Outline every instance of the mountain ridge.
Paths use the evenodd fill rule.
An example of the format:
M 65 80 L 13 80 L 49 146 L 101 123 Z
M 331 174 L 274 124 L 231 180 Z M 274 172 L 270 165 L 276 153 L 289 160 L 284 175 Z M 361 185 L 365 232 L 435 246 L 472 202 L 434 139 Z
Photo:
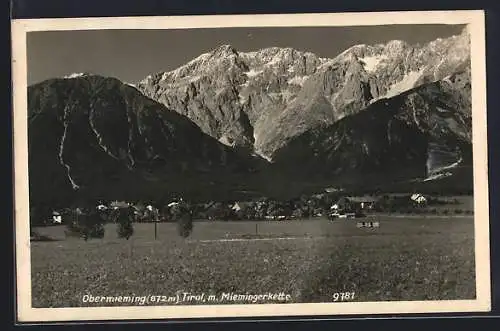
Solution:
M 94 75 L 87 75 L 66 79 L 52 79 L 30 86 L 28 90 L 28 132 L 30 175 L 30 197 L 37 201 L 75 198 L 79 196 L 94 195 L 110 198 L 121 196 L 132 196 L 136 198 L 163 194 L 171 189 L 181 191 L 182 185 L 177 183 L 175 188 L 168 188 L 168 183 L 180 175 L 196 178 L 200 176 L 213 176 L 215 181 L 218 177 L 233 174 L 247 174 L 260 168 L 260 160 L 235 151 L 202 132 L 197 125 L 185 117 L 146 97 L 137 90 L 116 79 Z
M 391 41 L 385 44 L 367 45 L 355 45 L 332 58 L 321 58 L 312 53 L 288 48 L 270 47 L 251 52 L 239 52 L 230 45 L 223 45 L 199 56 L 174 70 L 150 75 L 136 84 L 137 88 L 147 96 L 174 109 L 197 123 L 203 131 L 229 146 L 244 148 L 271 159 L 275 150 L 286 144 L 287 140 L 322 123 L 330 123 L 364 108 L 380 98 L 394 96 L 404 91 L 427 82 L 441 80 L 470 63 L 470 39 L 465 29 L 462 34 L 446 38 L 439 38 L 422 46 L 410 45 L 402 41 Z
M 125 83 L 115 78 L 83 72 L 44 81 L 28 87 L 30 194 L 38 201 L 52 201 L 91 196 L 155 199 L 174 192 L 194 192 L 215 198 L 217 192 L 226 197 L 237 191 L 276 192 L 291 194 L 313 184 L 373 186 L 409 182 L 439 187 L 440 183 L 453 183 L 456 174 L 464 179 L 462 187 L 471 187 L 471 125 L 470 38 L 464 33 L 457 36 L 439 39 L 418 47 L 401 41 L 372 45 L 356 45 L 330 59 L 290 48 L 271 47 L 252 52 L 239 52 L 230 45 L 222 45 L 197 57 L 175 70 L 150 75 L 138 83 Z
M 367 179 L 388 183 L 403 179 L 419 179 L 423 181 L 439 179 L 452 174 L 458 168 L 472 180 L 472 118 L 471 107 L 467 97 L 470 93 L 470 72 L 467 70 L 451 76 L 446 80 L 424 84 L 394 97 L 378 100 L 364 110 L 329 125 L 310 130 L 293 138 L 290 143 L 277 151 L 274 168 L 289 172 L 290 177 L 306 176 L 310 174 L 317 176 L 323 175 L 325 179 L 341 179 L 346 184 L 357 182 L 361 185 L 368 185 Z M 292 165 L 300 163 L 300 168 Z M 472 181 L 468 184 L 472 187 Z

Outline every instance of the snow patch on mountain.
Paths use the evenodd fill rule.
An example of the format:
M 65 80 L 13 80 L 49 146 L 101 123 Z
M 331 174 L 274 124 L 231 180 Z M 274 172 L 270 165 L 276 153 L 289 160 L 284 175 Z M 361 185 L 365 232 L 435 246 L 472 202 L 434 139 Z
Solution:
M 445 77 L 441 80 L 445 82 L 446 82 L 450 84 L 452 83 L 451 79 L 451 75 L 449 75 Z
M 72 74 L 64 76 L 63 78 L 68 79 L 77 78 L 89 75 L 88 73 L 72 73 Z
M 442 173 L 437 173 L 429 176 L 422 181 L 426 182 L 429 181 L 436 180 L 448 177 L 454 175 L 450 172 L 446 172 Z
M 248 100 L 249 99 L 240 93 L 239 96 L 239 103 L 242 105 L 246 104 Z
M 338 61 L 335 59 L 328 59 L 328 60 L 321 62 L 317 68 L 317 71 L 320 71 L 326 69 L 330 66 L 336 63 Z
M 230 147 L 234 147 L 235 146 L 235 142 L 233 141 L 225 135 L 223 135 L 219 140 L 219 142 L 225 145 Z
M 401 80 L 391 85 L 388 89 L 384 97 L 386 98 L 390 98 L 416 87 L 418 80 L 423 76 L 423 71 L 422 70 L 418 71 L 411 71 Z
M 64 126 L 64 130 L 59 147 L 58 156 L 60 164 L 66 169 L 66 174 L 72 186 L 73 190 L 77 190 L 81 187 L 76 183 L 71 174 L 71 168 L 68 162 L 67 163 L 64 157 L 64 148 L 68 130 L 69 124 L 69 110 L 67 105 L 64 110 L 64 120 L 63 124 Z
M 304 82 L 310 77 L 307 75 L 303 76 L 296 76 L 288 80 L 288 84 L 294 85 L 303 86 Z
M 211 53 L 203 53 L 186 64 L 176 69 L 166 73 L 168 75 L 174 79 L 176 79 L 184 77 L 189 71 L 189 69 L 194 68 L 201 66 L 207 62 L 210 58 L 211 57 Z M 164 77 L 166 77 L 165 74 Z
M 282 90 L 282 91 L 278 93 L 274 92 L 268 93 L 268 96 L 274 100 L 279 101 L 286 102 L 284 103 L 289 103 L 295 98 L 295 94 L 294 94 L 287 90 Z
M 374 72 L 382 61 L 387 59 L 387 56 L 381 55 L 376 55 L 374 56 L 366 56 L 362 58 L 358 59 L 364 64 L 364 67 L 365 71 L 370 72 Z
M 255 150 L 253 154 L 255 156 L 261 157 L 262 158 L 271 163 L 273 162 L 272 158 L 264 154 L 257 150 Z
M 263 70 L 259 70 L 251 69 L 251 70 L 245 73 L 248 77 L 253 77 L 257 76 L 263 72 Z
M 439 167 L 435 169 L 432 170 L 432 173 L 440 173 L 446 170 L 454 169 L 455 168 L 461 165 L 463 161 L 464 160 L 460 157 L 457 161 L 451 164 L 445 166 Z
M 274 66 L 280 64 L 282 58 L 280 57 L 282 56 L 276 56 L 274 57 L 273 57 L 271 61 L 270 61 L 265 65 L 270 66 Z

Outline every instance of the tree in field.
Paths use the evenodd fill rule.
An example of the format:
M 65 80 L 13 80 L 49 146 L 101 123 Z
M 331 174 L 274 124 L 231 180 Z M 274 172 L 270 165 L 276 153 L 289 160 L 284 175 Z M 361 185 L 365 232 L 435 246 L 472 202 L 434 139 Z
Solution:
M 193 220 L 192 213 L 189 206 L 185 202 L 181 202 L 172 208 L 172 213 L 173 217 L 177 224 L 178 233 L 181 237 L 186 238 L 190 235 L 193 229 Z
M 102 239 L 104 236 L 105 231 L 104 228 L 104 222 L 99 213 L 95 212 L 91 212 L 85 217 L 86 221 L 84 227 L 84 232 L 86 233 L 85 240 L 89 238 L 97 238 Z
M 236 216 L 237 219 L 242 220 L 248 220 L 255 219 L 255 209 L 254 205 L 250 204 L 246 204 L 241 207 L 241 209 L 235 212 Z
M 118 210 L 117 221 L 118 224 L 117 229 L 117 233 L 119 238 L 124 238 L 128 240 L 134 233 L 133 223 L 135 214 L 134 215 L 134 210 L 132 206 L 127 206 L 129 207 Z
M 178 232 L 181 237 L 186 238 L 190 235 L 193 229 L 193 224 L 191 215 L 187 213 L 185 213 L 179 218 L 178 223 Z
M 91 209 L 83 209 L 77 208 L 74 213 L 71 221 L 67 223 L 67 235 L 72 236 L 77 236 L 81 237 L 86 241 L 91 238 L 96 238 L 103 239 L 105 231 L 104 228 L 104 221 L 98 212 Z

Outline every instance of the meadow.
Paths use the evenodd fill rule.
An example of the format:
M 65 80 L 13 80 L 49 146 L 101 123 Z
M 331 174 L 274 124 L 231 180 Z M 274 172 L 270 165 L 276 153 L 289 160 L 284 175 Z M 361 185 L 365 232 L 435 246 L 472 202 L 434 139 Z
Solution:
M 76 238 L 65 238 L 63 226 L 53 226 L 36 229 L 42 235 L 50 236 L 55 241 L 31 242 L 32 290 L 32 307 L 62 307 L 116 305 L 121 303 L 94 304 L 82 302 L 83 295 L 103 296 L 120 295 L 174 295 L 178 291 L 219 295 L 224 292 L 263 294 L 269 292 L 290 294 L 293 302 L 331 302 L 335 292 L 354 292 L 357 301 L 474 299 L 475 294 L 474 235 L 474 221 L 472 217 L 402 217 L 378 216 L 370 219 L 380 221 L 380 228 L 356 228 L 356 220 L 339 220 L 331 222 L 324 219 L 281 221 L 195 222 L 192 235 L 185 239 L 178 237 L 174 223 L 158 223 L 156 241 L 153 224 L 134 224 L 135 233 L 129 240 L 117 239 L 115 224 L 107 224 L 105 238 L 86 241 Z

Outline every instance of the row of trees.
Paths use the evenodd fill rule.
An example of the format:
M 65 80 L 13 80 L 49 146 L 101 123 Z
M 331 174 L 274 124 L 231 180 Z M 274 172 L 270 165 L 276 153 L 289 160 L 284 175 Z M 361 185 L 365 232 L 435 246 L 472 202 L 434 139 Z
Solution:
M 236 204 L 233 202 L 222 203 L 222 202 L 213 203 L 209 205 L 201 205 L 195 206 L 194 212 L 195 218 L 202 219 L 233 220 L 261 220 L 267 217 L 275 217 L 282 216 L 292 218 L 305 218 L 329 214 L 332 205 L 338 202 L 341 196 L 337 194 L 318 194 L 308 196 L 304 195 L 299 198 L 287 201 L 281 201 L 265 198 L 247 202 L 240 202 Z M 409 195 L 390 196 L 386 195 L 380 196 L 375 200 L 370 208 L 374 211 L 379 212 L 400 212 L 417 213 L 430 212 L 437 207 L 441 208 L 444 205 L 458 205 L 458 201 L 450 201 L 437 198 L 427 197 L 425 203 L 418 203 L 412 200 Z M 347 211 L 363 214 L 359 203 L 352 202 Z M 457 209 L 460 214 L 459 208 L 453 208 L 453 210 Z
M 261 220 L 267 217 L 276 217 L 283 216 L 289 218 L 295 217 L 296 218 L 311 217 L 320 214 L 324 214 L 336 200 L 325 197 L 303 197 L 297 199 L 286 201 L 282 201 L 266 198 L 262 198 L 257 200 L 244 202 L 217 202 L 207 205 L 208 204 L 195 206 L 194 211 L 195 218 L 200 219 L 231 220 Z
M 97 211 L 92 211 L 80 212 L 79 210 L 75 210 L 71 215 L 66 215 L 71 217 L 71 219 L 65 223 L 67 228 L 66 233 L 67 236 L 74 236 L 81 237 L 86 241 L 91 238 L 103 238 L 105 233 L 105 228 L 104 226 L 108 221 L 104 214 Z M 133 222 L 133 211 L 129 208 L 125 209 L 119 209 L 116 214 L 117 232 L 118 238 L 124 238 L 128 240 L 134 233 Z
M 105 224 L 112 221 L 117 224 L 117 234 L 119 238 L 123 238 L 127 240 L 134 234 L 134 228 L 133 224 L 136 220 L 136 215 L 133 206 L 126 208 L 121 208 L 112 213 L 101 213 L 97 211 L 89 211 L 81 213 L 74 213 L 72 220 L 66 223 L 67 228 L 66 235 L 81 237 L 86 241 L 91 238 L 103 238 L 105 231 Z M 181 205 L 173 209 L 172 214 L 177 224 L 178 234 L 184 238 L 188 237 L 192 232 L 193 228 L 192 215 L 186 207 Z
M 117 231 L 120 238 L 129 238 L 134 234 L 133 222 L 168 221 L 177 222 L 179 236 L 188 237 L 193 228 L 192 219 L 233 220 L 262 220 L 268 217 L 305 218 L 320 215 L 325 215 L 330 211 L 330 207 L 342 197 L 339 192 L 310 195 L 303 195 L 298 198 L 286 201 L 280 201 L 268 198 L 262 198 L 247 202 L 214 202 L 203 204 L 188 204 L 184 202 L 173 207 L 165 206 L 150 212 L 146 207 L 146 203 L 134 205 L 134 208 L 120 208 L 116 210 L 111 208 L 100 213 L 94 206 L 81 215 L 75 215 L 73 211 L 63 217 L 63 222 L 67 224 L 69 233 L 86 238 L 102 238 L 104 234 L 104 223 L 111 222 L 117 223 Z M 373 207 L 373 211 L 386 212 L 421 213 L 425 210 L 421 207 L 430 207 L 442 204 L 448 204 L 452 202 L 427 197 L 427 203 L 423 206 L 411 201 L 410 195 L 400 196 L 393 196 L 385 195 L 378 198 Z M 44 205 L 31 207 L 31 225 L 36 226 L 43 219 L 50 220 L 52 211 Z M 432 208 L 424 211 L 432 213 Z M 462 213 L 456 207 L 456 213 Z M 437 210 L 436 213 L 446 213 Z M 464 209 L 463 213 L 468 213 Z
M 374 205 L 374 210 L 380 212 L 388 212 L 421 213 L 439 213 L 447 209 L 441 208 L 444 206 L 450 206 L 449 210 L 445 213 L 450 213 L 456 210 L 458 214 L 462 212 L 461 208 L 452 208 L 452 206 L 457 206 L 461 203 L 456 199 L 446 199 L 427 196 L 425 202 L 421 203 L 418 203 L 410 199 L 410 195 L 396 196 L 391 196 L 385 195 L 380 197 Z M 465 214 L 468 211 L 462 210 Z

